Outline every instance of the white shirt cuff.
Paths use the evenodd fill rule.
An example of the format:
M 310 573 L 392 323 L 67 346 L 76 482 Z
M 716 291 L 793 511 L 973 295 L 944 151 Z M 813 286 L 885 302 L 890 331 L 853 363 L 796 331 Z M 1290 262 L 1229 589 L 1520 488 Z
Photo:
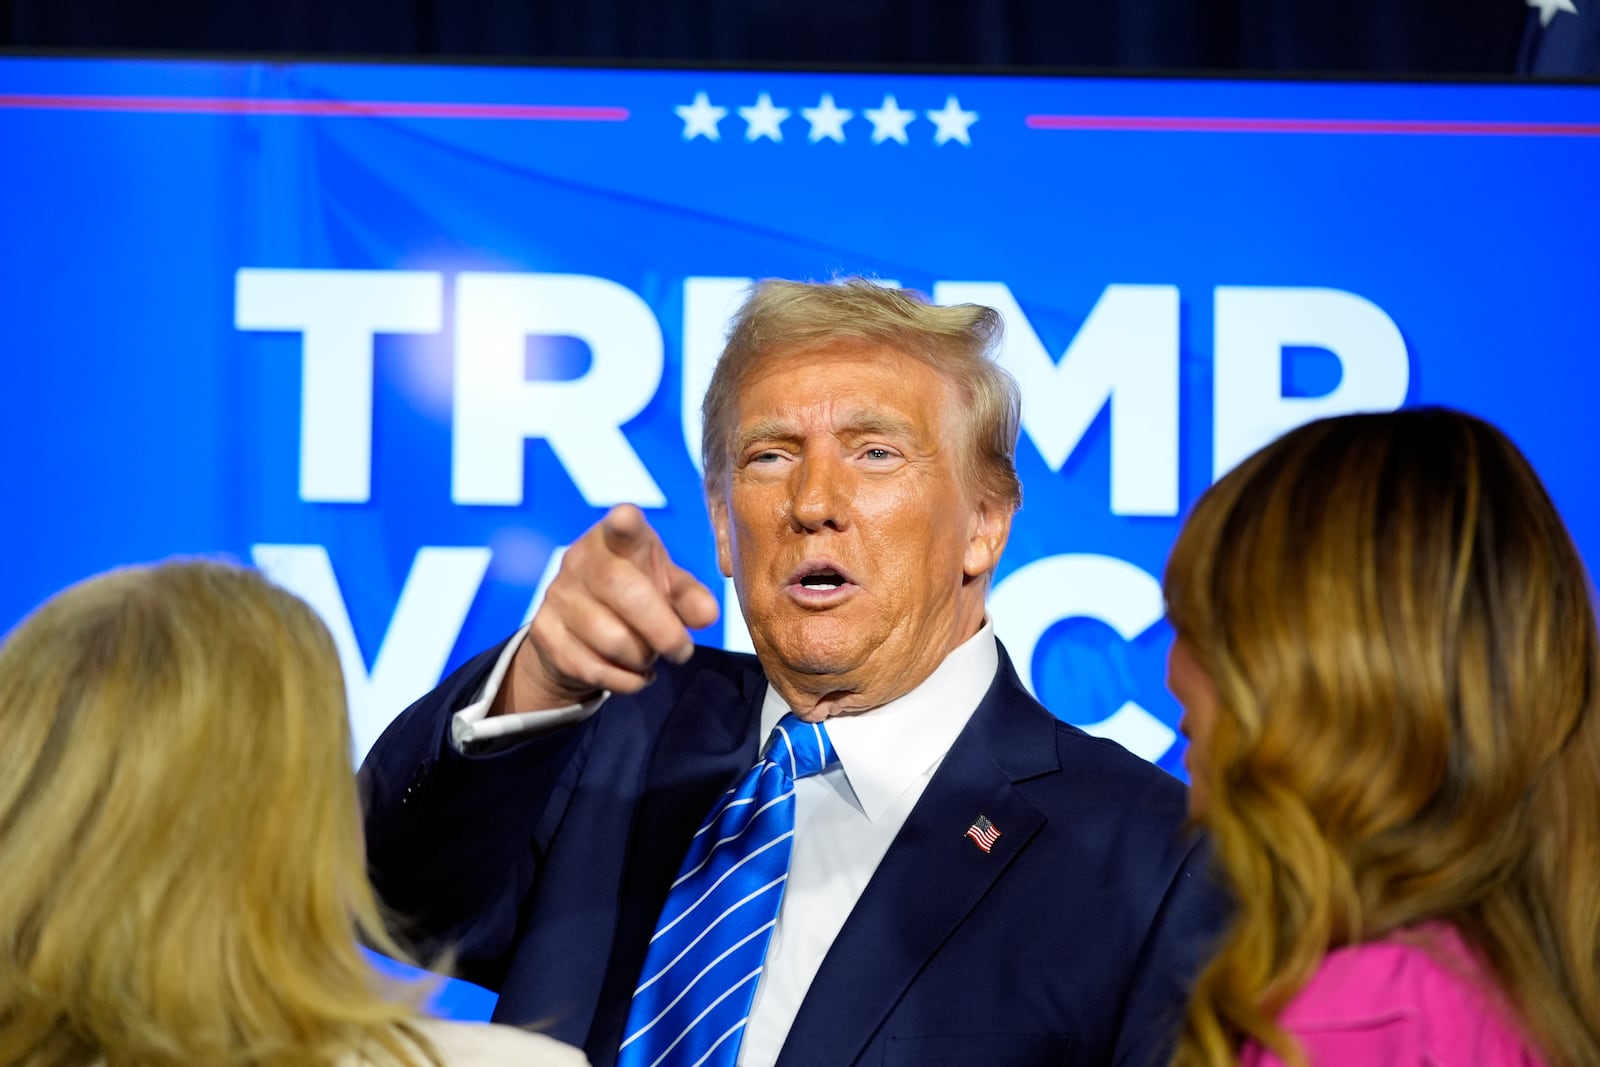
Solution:
M 524 625 L 507 643 L 473 702 L 455 713 L 451 722 L 451 741 L 458 752 L 465 752 L 468 746 L 494 740 L 515 740 L 535 736 L 565 725 L 583 721 L 595 713 L 610 694 L 605 690 L 589 700 L 559 708 L 489 717 L 488 712 L 503 683 L 512 661 L 528 630 Z

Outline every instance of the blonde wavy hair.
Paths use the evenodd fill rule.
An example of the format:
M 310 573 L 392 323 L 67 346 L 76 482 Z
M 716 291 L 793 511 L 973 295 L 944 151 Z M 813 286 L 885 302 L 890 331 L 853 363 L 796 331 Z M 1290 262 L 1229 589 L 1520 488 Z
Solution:
M 375 975 L 357 940 L 395 954 L 367 880 L 340 667 L 327 629 L 304 603 L 242 567 L 190 560 L 114 571 L 72 586 L 37 609 L 0 646 L 0 1052 L 2 1067 L 107 1063 L 113 1067 L 326 1065 L 356 1054 L 407 1064 L 438 1062 L 417 1028 L 415 998 Z
M 702 405 L 702 462 L 707 492 L 715 492 L 729 469 L 739 390 L 750 377 L 778 360 L 848 342 L 883 345 L 920 360 L 948 378 L 966 401 L 957 414 L 963 429 L 962 471 L 967 485 L 982 497 L 1014 510 L 1021 506 L 1021 486 L 1015 468 L 1015 451 L 1020 429 L 1020 392 L 1012 376 L 997 363 L 994 355 L 1003 333 L 1003 321 L 997 310 L 977 304 L 934 306 L 916 292 L 882 286 L 863 278 L 847 277 L 826 284 L 769 279 L 756 283 L 733 321 Z
M 1330 950 L 1435 920 L 1453 924 L 1486 961 L 1512 1014 L 1554 1067 L 1600 1065 L 1600 761 L 1600 644 L 1586 568 L 1530 463 L 1502 433 L 1477 418 L 1437 408 L 1326 419 L 1298 428 L 1262 450 L 1212 487 L 1195 506 L 1169 558 L 1165 586 L 1171 622 L 1217 688 L 1218 706 L 1203 774 L 1205 824 L 1238 907 L 1219 951 L 1197 981 L 1174 1065 L 1234 1064 L 1243 1041 L 1253 1040 L 1293 1064 L 1305 1064 L 1303 1052 L 1275 1020 Z

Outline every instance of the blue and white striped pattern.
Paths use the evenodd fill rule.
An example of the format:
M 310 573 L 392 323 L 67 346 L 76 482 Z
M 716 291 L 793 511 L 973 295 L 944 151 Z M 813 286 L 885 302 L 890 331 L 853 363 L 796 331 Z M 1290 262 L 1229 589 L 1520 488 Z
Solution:
M 779 721 L 755 766 L 722 798 L 695 837 L 664 906 L 633 999 L 617 1067 L 731 1067 L 734 1063 L 779 909 L 788 871 L 794 828 L 794 779 L 821 772 L 838 760 L 822 725 L 804 723 L 791 714 Z

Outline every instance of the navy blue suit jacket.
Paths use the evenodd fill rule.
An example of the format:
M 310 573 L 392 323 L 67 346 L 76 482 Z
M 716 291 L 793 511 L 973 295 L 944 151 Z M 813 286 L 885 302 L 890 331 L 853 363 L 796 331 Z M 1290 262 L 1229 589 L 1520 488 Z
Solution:
M 1085 1064 L 1148 1067 L 1164 1062 L 1186 999 L 1186 988 L 1219 928 L 1221 910 L 1196 842 L 1184 834 L 1185 795 L 1179 782 L 1119 747 L 1059 721 L 1027 694 L 1003 653 L 997 679 L 933 777 L 824 959 L 787 1039 L 779 1065 Z M 500 651 L 497 647 L 470 661 L 400 716 L 375 746 L 363 767 L 369 859 L 375 883 L 414 945 L 453 950 L 462 975 L 500 992 L 497 1021 L 534 1025 L 587 1051 L 597 1067 L 612 1064 L 648 940 L 688 842 L 715 800 L 755 760 L 765 679 L 754 657 L 701 648 L 685 666 L 658 663 L 657 681 L 635 696 L 614 695 L 593 718 L 488 755 L 462 756 L 447 739 L 452 712 L 470 702 Z M 982 812 L 1002 835 L 988 854 L 964 833 Z

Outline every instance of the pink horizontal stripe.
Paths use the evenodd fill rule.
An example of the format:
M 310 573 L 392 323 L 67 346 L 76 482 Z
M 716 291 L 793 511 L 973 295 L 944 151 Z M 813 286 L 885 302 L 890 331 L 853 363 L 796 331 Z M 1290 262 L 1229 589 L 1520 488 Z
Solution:
M 1452 120 L 1331 119 L 1299 118 L 1122 116 L 1086 115 L 1028 115 L 1024 121 L 1029 128 L 1043 130 L 1337 134 L 1465 135 L 1470 136 L 1600 136 L 1600 124 L 1574 123 L 1462 121 Z
M 424 101 L 378 101 L 146 96 L 36 95 L 0 95 L 0 109 L 21 109 L 214 115 L 269 115 L 315 117 L 366 117 L 620 122 L 629 119 L 629 109 L 619 107 L 428 102 Z

